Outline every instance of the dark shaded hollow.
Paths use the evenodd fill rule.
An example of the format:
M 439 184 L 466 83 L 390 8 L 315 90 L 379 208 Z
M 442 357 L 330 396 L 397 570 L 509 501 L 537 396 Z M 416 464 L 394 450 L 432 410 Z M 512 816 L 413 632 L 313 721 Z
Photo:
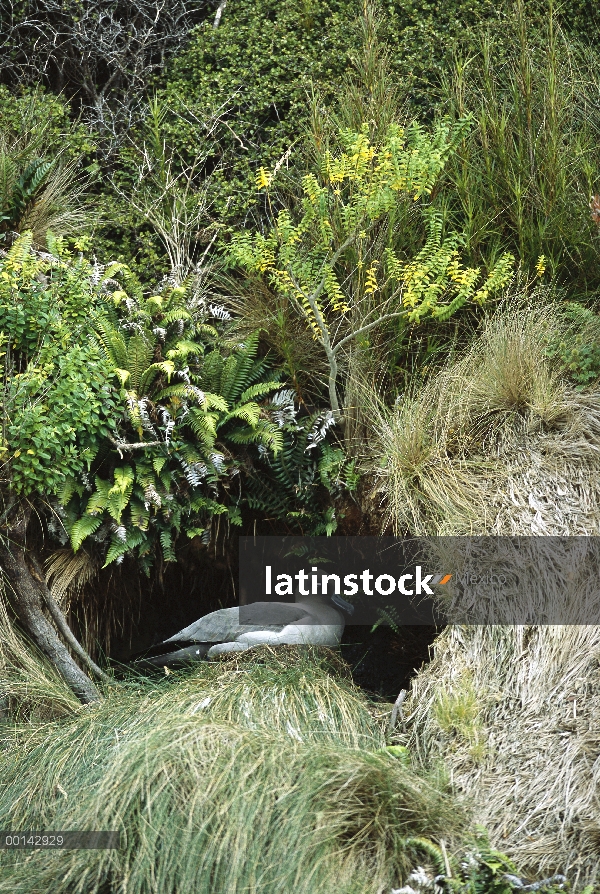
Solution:
M 118 663 L 127 663 L 142 653 L 159 654 L 152 648 L 206 613 L 238 603 L 231 583 L 237 576 L 236 550 L 232 550 L 231 565 L 225 559 L 190 550 L 186 560 L 165 568 L 162 581 L 151 586 L 142 582 L 138 611 L 132 611 L 122 632 L 113 638 L 109 656 Z M 395 632 L 388 626 L 381 626 L 371 633 L 371 627 L 350 624 L 345 629 L 341 646 L 341 656 L 349 666 L 355 683 L 370 695 L 393 702 L 401 689 L 408 689 L 415 673 L 431 659 L 430 649 L 441 629 L 430 626 L 406 626 Z
M 395 701 L 401 689 L 409 689 L 411 680 L 419 669 L 431 659 L 431 647 L 442 629 L 431 626 L 404 626 L 396 632 L 388 626 L 381 626 L 372 632 L 369 626 L 347 625 L 342 639 L 341 655 L 350 666 L 354 682 L 369 694 L 390 701 Z

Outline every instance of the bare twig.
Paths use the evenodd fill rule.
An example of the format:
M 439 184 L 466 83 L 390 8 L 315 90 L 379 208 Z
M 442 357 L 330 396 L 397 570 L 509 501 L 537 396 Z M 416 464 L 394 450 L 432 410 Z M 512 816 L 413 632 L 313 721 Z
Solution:
M 153 74 L 164 68 L 167 58 L 183 46 L 193 27 L 205 18 L 205 5 L 192 0 L 123 0 L 117 4 L 109 0 L 88 0 L 84 3 L 65 3 L 61 0 L 6 0 L 2 5 L 2 27 L 0 31 L 0 73 L 12 83 L 38 84 L 44 81 L 57 92 L 76 93 L 83 101 L 87 116 L 102 135 L 116 146 L 126 139 L 130 125 L 143 104 L 148 84 Z
M 110 436 L 109 439 L 116 448 L 121 458 L 123 458 L 123 452 L 131 452 L 157 446 L 165 446 L 165 442 L 157 440 L 144 442 L 130 443 L 117 440 Z

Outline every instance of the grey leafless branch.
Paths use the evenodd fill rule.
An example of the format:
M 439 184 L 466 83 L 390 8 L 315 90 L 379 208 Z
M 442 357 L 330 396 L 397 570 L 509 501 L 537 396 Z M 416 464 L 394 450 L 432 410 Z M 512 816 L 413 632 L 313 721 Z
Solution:
M 209 4 L 195 0 L 42 0 L 5 0 L 2 4 L 2 25 L 0 29 L 0 81 L 13 85 L 44 82 L 53 90 L 78 99 L 91 123 L 109 139 L 117 140 L 127 129 L 140 105 L 145 99 L 151 77 L 164 68 L 170 56 L 180 48 L 188 38 L 191 28 L 205 18 Z

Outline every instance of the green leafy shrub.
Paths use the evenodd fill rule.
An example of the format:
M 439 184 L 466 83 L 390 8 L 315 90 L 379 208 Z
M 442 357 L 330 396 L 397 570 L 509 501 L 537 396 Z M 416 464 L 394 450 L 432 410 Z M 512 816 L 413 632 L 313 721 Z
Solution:
M 273 166 L 301 135 L 308 116 L 307 94 L 313 84 L 319 84 L 327 96 L 332 97 L 338 80 L 348 65 L 348 54 L 358 46 L 359 32 L 356 24 L 362 8 L 358 0 L 320 0 L 316 2 L 295 0 L 242 0 L 234 6 L 227 8 L 217 30 L 208 22 L 196 29 L 187 49 L 173 60 L 164 91 L 165 99 L 171 111 L 167 140 L 176 144 L 182 157 L 195 158 L 200 137 L 212 147 L 210 168 L 214 170 L 213 189 L 215 208 L 221 219 L 241 220 L 259 200 L 255 190 L 255 175 L 260 164 Z M 216 112 L 218 123 L 207 136 L 201 136 L 203 123 L 214 118 Z
M 253 275 L 262 274 L 272 289 L 284 297 L 321 346 L 328 365 L 328 390 L 331 409 L 337 422 L 345 422 L 338 394 L 338 378 L 344 354 L 359 344 L 362 351 L 369 351 L 368 333 L 381 328 L 388 320 L 403 317 L 418 323 L 424 316 L 445 321 L 468 302 L 482 303 L 506 284 L 512 273 L 512 256 L 504 254 L 484 279 L 479 268 L 463 267 L 459 254 L 460 236 L 443 232 L 441 217 L 422 204 L 421 209 L 429 233 L 418 255 L 408 260 L 396 251 L 396 225 L 408 205 L 429 197 L 468 122 L 462 121 L 453 127 L 443 120 L 430 134 L 416 123 L 403 128 L 392 123 L 380 144 L 371 144 L 367 124 L 359 133 L 343 132 L 339 135 L 340 151 L 325 149 L 315 170 L 304 177 L 302 202 L 296 214 L 282 209 L 267 234 L 244 231 L 233 235 L 229 256 L 232 264 Z M 257 178 L 259 187 L 270 189 L 273 176 L 262 167 Z
M 73 119 L 72 110 L 67 100 L 63 97 L 52 93 L 39 86 L 11 91 L 5 84 L 0 84 L 0 113 L 1 129 L 3 133 L 21 137 L 25 134 L 34 137 L 46 156 L 53 156 L 62 152 L 70 159 L 78 159 L 84 157 L 90 160 L 96 149 L 96 143 L 93 136 L 85 125 Z
M 549 358 L 558 360 L 561 366 L 572 381 L 581 389 L 591 385 L 600 378 L 600 319 L 591 309 L 573 302 L 566 302 L 564 309 L 564 322 L 561 339 L 554 338 L 548 345 L 548 354 Z
M 337 528 L 336 512 L 330 498 L 343 494 L 352 494 L 358 483 L 358 475 L 355 469 L 355 460 L 349 457 L 343 449 L 326 441 L 327 433 L 334 421 L 331 412 L 326 411 L 301 418 L 284 432 L 283 450 L 267 460 L 249 476 L 247 490 L 247 504 L 264 517 L 274 517 L 286 521 L 290 529 L 314 536 L 333 534 Z
M 316 465 L 326 457 L 312 421 L 297 423 L 293 392 L 285 389 L 265 358 L 259 358 L 257 335 L 233 343 L 216 331 L 224 311 L 206 306 L 182 287 L 165 286 L 161 293 L 145 297 L 127 269 L 116 263 L 104 269 L 67 253 L 61 240 L 50 240 L 51 255 L 32 252 L 30 235 L 23 235 L 0 262 L 0 324 L 4 364 L 3 481 L 6 501 L 27 498 L 53 502 L 52 532 L 76 550 L 91 537 L 109 564 L 134 551 L 148 570 L 161 546 L 166 561 L 175 560 L 175 541 L 180 533 L 210 539 L 212 519 L 222 515 L 239 526 L 246 501 L 245 484 L 249 473 L 277 481 L 270 463 L 290 460 L 289 444 L 299 430 L 306 435 L 304 446 L 313 445 Z M 298 499 L 290 492 L 279 516 L 289 521 L 307 511 L 315 525 L 320 512 L 314 487 Z M 319 484 L 335 489 L 336 470 L 330 448 Z M 287 470 L 300 476 L 307 460 L 296 451 L 292 456 L 298 467 Z M 254 492 L 252 510 L 264 511 L 267 507 Z
M 99 294 L 90 281 L 88 264 L 80 258 L 68 258 L 59 239 L 50 243 L 55 256 L 38 257 L 31 249 L 31 235 L 24 234 L 0 262 L 0 318 L 4 387 L 2 395 L 3 425 L 2 438 L 3 478 L 10 491 L 27 496 L 57 494 L 67 476 L 78 476 L 84 473 L 112 428 L 118 397 L 110 386 L 110 370 L 94 343 L 90 311 Z M 97 287 L 102 289 L 102 276 Z
M 282 425 L 273 418 L 280 407 L 268 396 L 282 387 L 264 359 L 257 358 L 258 340 L 256 336 L 224 353 L 215 329 L 206 322 L 206 313 L 191 302 L 183 287 L 175 287 L 145 299 L 118 291 L 113 294 L 114 308 L 107 318 L 101 314 L 97 319 L 98 344 L 120 386 L 121 406 L 128 408 L 118 419 L 110 453 L 93 466 L 90 478 L 69 478 L 59 499 L 74 550 L 89 536 L 108 544 L 106 565 L 135 550 L 144 568 L 152 565 L 159 542 L 166 562 L 175 560 L 174 544 L 179 532 L 210 539 L 212 518 L 223 514 L 233 524 L 241 524 L 242 472 L 249 459 L 245 454 L 246 444 L 276 455 L 283 447 Z

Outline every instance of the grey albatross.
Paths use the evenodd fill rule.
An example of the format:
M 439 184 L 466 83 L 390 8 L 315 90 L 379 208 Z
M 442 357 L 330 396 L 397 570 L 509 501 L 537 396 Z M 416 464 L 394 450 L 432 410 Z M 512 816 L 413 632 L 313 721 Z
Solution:
M 202 617 L 156 646 L 151 651 L 161 650 L 161 654 L 141 657 L 136 663 L 158 667 L 170 667 L 183 665 L 206 658 L 211 659 L 221 654 L 243 651 L 262 644 L 277 645 L 319 645 L 333 647 L 339 646 L 345 625 L 343 612 L 352 613 L 354 607 L 338 596 L 299 596 L 294 603 L 280 602 L 256 602 L 243 607 L 243 623 L 240 623 L 240 608 L 236 607 L 217 610 Z

